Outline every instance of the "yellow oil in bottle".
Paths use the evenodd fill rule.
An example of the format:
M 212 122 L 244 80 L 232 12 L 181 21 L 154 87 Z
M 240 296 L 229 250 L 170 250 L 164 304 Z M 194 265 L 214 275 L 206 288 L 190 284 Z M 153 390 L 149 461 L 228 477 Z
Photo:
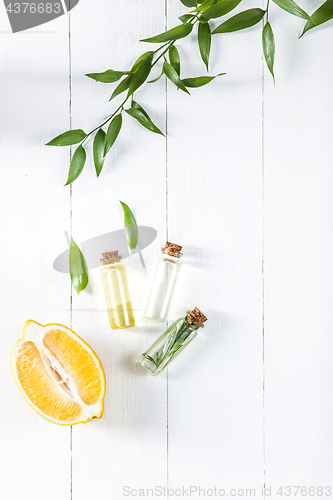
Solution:
M 103 254 L 103 259 L 101 260 L 104 264 L 101 274 L 110 325 L 111 329 L 117 329 L 135 326 L 135 322 L 128 283 L 127 274 L 125 266 L 120 262 L 121 256 L 118 256 L 118 252 L 108 252 L 107 254 Z

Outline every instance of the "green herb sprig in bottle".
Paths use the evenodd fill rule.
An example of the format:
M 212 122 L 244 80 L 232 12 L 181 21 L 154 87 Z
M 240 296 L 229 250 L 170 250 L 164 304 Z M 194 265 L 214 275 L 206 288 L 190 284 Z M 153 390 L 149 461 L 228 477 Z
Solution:
M 188 311 L 186 316 L 178 319 L 154 342 L 150 348 L 139 357 L 138 362 L 152 375 L 156 376 L 164 370 L 196 336 L 200 327 L 204 327 L 204 323 L 207 319 L 201 311 L 196 307 L 192 311 Z

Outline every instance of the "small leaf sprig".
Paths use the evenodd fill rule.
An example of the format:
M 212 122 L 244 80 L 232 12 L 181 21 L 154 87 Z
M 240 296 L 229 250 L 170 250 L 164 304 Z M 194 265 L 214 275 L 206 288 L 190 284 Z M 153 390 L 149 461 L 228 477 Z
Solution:
M 138 229 L 137 225 L 136 220 L 131 210 L 127 204 L 121 201 L 120 200 L 124 213 L 124 225 L 127 243 L 130 250 L 134 250 L 137 246 L 138 242 Z
M 74 287 L 78 294 L 86 288 L 88 284 L 88 271 L 86 262 L 84 257 L 80 249 L 71 236 L 71 240 L 69 256 L 69 265 L 70 275 L 71 281 Z
M 78 144 L 71 160 L 66 186 L 75 181 L 81 173 L 85 165 L 86 159 L 86 152 L 84 148 L 84 143 L 95 134 L 93 144 L 93 158 L 97 177 L 101 174 L 106 156 L 116 141 L 122 128 L 124 111 L 150 132 L 164 136 L 163 132 L 156 126 L 141 105 L 134 100 L 134 94 L 145 83 L 156 83 L 163 75 L 179 89 L 185 93 L 190 94 L 188 89 L 200 87 L 209 83 L 216 78 L 227 73 L 220 73 L 214 76 L 201 76 L 193 78 L 182 78 L 179 52 L 175 44 L 177 41 L 190 35 L 193 31 L 194 25 L 198 25 L 197 37 L 200 55 L 208 72 L 212 35 L 230 33 L 249 28 L 259 23 L 263 20 L 262 41 L 263 52 L 266 63 L 275 83 L 274 67 L 275 51 L 275 40 L 272 27 L 268 19 L 269 5 L 269 0 L 265 10 L 258 8 L 253 8 L 240 12 L 221 23 L 212 31 L 209 21 L 225 16 L 235 9 L 244 0 L 180 0 L 182 4 L 192 10 L 179 17 L 181 24 L 160 34 L 140 41 L 155 44 L 162 44 L 155 50 L 151 50 L 141 54 L 128 71 L 117 71 L 110 69 L 100 73 L 90 73 L 86 75 L 97 82 L 109 84 L 120 81 L 111 95 L 110 101 L 127 91 L 126 96 L 118 107 L 98 126 L 86 134 L 82 129 L 69 130 L 51 140 L 47 145 L 52 146 L 70 146 Z M 307 14 L 294 0 L 271 0 L 278 6 L 285 11 L 306 21 L 300 38 L 308 31 L 328 21 L 333 18 L 333 0 L 327 0 L 311 15 Z M 147 81 L 152 69 L 160 60 L 162 64 L 161 71 L 157 78 Z M 126 107 L 129 100 L 131 106 Z M 106 131 L 102 128 L 107 126 Z

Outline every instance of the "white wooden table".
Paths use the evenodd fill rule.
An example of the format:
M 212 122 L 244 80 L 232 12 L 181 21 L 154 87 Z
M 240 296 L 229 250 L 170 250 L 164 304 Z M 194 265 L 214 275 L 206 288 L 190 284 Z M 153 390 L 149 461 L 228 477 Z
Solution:
M 178 16 L 187 11 L 178 0 L 93 0 L 82 0 L 72 13 L 35 29 L 12 35 L 3 5 L 0 10 L 1 92 L 1 180 L 0 184 L 1 292 L 1 415 L 0 494 L 2 499 L 66 500 L 121 499 L 130 491 L 159 487 L 172 489 L 197 487 L 221 490 L 237 498 L 262 494 L 262 486 L 271 487 L 271 498 L 285 498 L 277 493 L 280 486 L 325 486 L 333 486 L 333 371 L 332 366 L 333 328 L 333 202 L 332 134 L 333 96 L 332 22 L 297 40 L 304 22 L 271 6 L 271 19 L 276 39 L 276 87 L 262 62 L 260 26 L 235 34 L 214 37 L 210 73 L 225 72 L 229 74 L 187 96 L 163 80 L 137 93 L 137 100 L 146 107 L 156 124 L 167 132 L 167 141 L 146 131 L 127 116 L 119 141 L 109 155 L 100 178 L 95 177 L 90 144 L 85 170 L 72 187 L 64 187 L 69 163 L 69 148 L 47 148 L 43 144 L 71 126 L 88 131 L 113 109 L 108 101 L 112 86 L 94 83 L 84 73 L 128 68 L 146 46 L 138 41 L 176 25 Z M 90 288 L 78 296 L 71 289 L 69 276 L 53 271 L 53 259 L 67 247 L 63 231 L 70 227 L 75 240 L 79 241 L 122 227 L 121 199 L 131 206 L 139 224 L 157 228 L 158 238 L 143 252 L 149 277 L 160 249 L 167 239 L 184 247 L 182 278 L 169 313 L 172 320 L 197 305 L 209 319 L 203 332 L 167 371 L 156 379 L 145 373 L 134 361 L 164 328 L 164 324 L 111 332 L 105 313 L 96 309 Z M 93 347 L 103 363 L 107 379 L 105 414 L 101 420 L 69 428 L 52 425 L 33 412 L 18 392 L 10 371 L 10 351 L 28 318 L 44 323 L 58 322 L 71 327 Z M 194 38 L 179 43 L 183 76 L 205 74 Z M 110 196 L 110 213 L 101 213 L 95 197 Z M 129 270 L 141 270 L 137 255 L 125 261 Z M 299 3 L 311 12 L 322 2 L 305 0 Z M 192 499 L 200 497 L 192 488 Z

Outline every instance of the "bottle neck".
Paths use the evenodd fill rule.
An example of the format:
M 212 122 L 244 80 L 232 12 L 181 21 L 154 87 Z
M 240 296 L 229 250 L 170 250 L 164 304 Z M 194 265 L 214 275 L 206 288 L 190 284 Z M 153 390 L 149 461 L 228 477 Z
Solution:
M 115 267 L 123 265 L 121 261 L 119 261 L 117 262 L 105 264 L 103 265 L 103 269 L 108 269 L 112 267 Z
M 179 262 L 180 259 L 177 257 L 172 256 L 162 252 L 161 259 L 166 262 L 175 263 L 175 264 Z
M 184 321 L 184 322 L 187 326 L 189 329 L 194 330 L 198 330 L 199 328 L 199 326 L 191 322 L 191 319 L 187 316 L 185 316 Z

